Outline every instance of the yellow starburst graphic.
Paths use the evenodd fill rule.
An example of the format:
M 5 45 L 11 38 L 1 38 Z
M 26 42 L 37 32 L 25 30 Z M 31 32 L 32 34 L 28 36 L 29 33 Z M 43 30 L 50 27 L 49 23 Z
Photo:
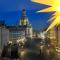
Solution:
M 40 3 L 48 5 L 51 7 L 46 8 L 37 12 L 52 12 L 55 11 L 55 13 L 53 14 L 53 17 L 49 21 L 52 21 L 52 22 L 46 31 L 49 31 L 50 29 L 53 28 L 54 26 L 58 26 L 60 24 L 60 0 L 32 0 L 32 2 Z M 53 20 L 53 21 L 52 20 Z

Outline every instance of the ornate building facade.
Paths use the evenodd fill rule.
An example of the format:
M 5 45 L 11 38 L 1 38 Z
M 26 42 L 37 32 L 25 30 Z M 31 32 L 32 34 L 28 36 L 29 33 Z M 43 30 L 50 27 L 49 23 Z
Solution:
M 0 54 L 2 49 L 3 49 L 4 45 L 6 45 L 9 40 L 9 31 L 5 25 L 4 26 L 4 21 L 0 21 Z
M 56 27 L 54 27 L 48 31 L 47 34 L 48 39 L 49 37 L 50 43 L 51 45 L 55 47 L 58 45 L 58 35 L 59 37 L 58 32 L 58 28 Z
M 7 29 L 8 27 L 10 34 L 9 32 L 10 41 L 13 41 L 14 43 L 18 40 L 23 40 L 23 41 L 27 40 L 23 38 L 32 38 L 33 32 L 32 25 L 29 23 L 28 18 L 26 15 L 26 12 L 24 8 L 22 11 L 22 15 L 19 23 L 17 23 L 17 26 L 8 26 Z

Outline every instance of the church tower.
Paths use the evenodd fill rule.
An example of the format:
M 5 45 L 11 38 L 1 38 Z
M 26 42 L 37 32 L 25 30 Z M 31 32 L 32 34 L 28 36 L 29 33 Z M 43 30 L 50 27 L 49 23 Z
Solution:
M 29 23 L 28 18 L 26 15 L 26 10 L 24 8 L 22 11 L 22 15 L 19 23 L 21 23 L 19 25 L 21 26 L 23 30 L 22 31 L 24 30 L 25 34 L 25 37 L 30 38 L 32 38 L 32 25 Z
M 22 11 L 21 21 L 20 19 L 20 25 L 22 26 L 30 24 L 29 23 L 28 19 L 26 15 L 26 10 L 24 8 Z

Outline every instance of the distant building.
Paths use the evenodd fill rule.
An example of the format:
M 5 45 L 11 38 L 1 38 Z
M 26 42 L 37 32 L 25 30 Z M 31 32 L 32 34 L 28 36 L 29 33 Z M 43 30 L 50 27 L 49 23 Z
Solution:
M 22 31 L 23 29 L 25 33 L 25 37 L 33 38 L 32 37 L 32 32 L 33 34 L 32 30 L 33 32 L 32 27 L 32 26 L 29 22 L 27 15 L 26 17 L 26 12 L 24 8 L 22 11 L 22 14 L 19 24 L 22 28 Z M 24 30 L 24 28 L 25 28 L 25 29 Z
M 19 24 L 18 22 L 16 26 L 8 26 L 9 31 L 10 33 L 9 32 L 10 40 L 13 41 L 15 43 L 17 40 L 23 37 L 28 38 L 32 38 L 33 31 L 32 26 L 29 22 L 28 19 L 27 15 L 26 17 L 26 13 L 25 9 L 22 10 L 22 14 Z
M 0 21 L 0 49 L 2 49 L 4 45 L 6 45 L 9 40 L 9 31 L 4 24 L 4 21 Z
M 47 36 L 50 41 L 50 44 L 56 47 L 57 45 L 57 28 L 55 27 L 51 29 L 47 32 Z
M 60 49 L 60 24 L 57 28 L 56 32 L 57 34 L 57 45 Z

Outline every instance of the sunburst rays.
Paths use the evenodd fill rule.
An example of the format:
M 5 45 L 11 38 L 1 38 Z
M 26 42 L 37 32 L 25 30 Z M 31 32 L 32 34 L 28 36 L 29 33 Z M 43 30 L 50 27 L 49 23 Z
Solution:
M 49 31 L 50 29 L 53 28 L 54 26 L 58 26 L 60 24 L 60 0 L 32 0 L 32 2 L 40 3 L 48 5 L 51 7 L 46 8 L 39 11 L 38 12 L 52 12 L 55 11 L 55 13 L 53 14 L 52 18 L 51 17 L 49 21 L 52 21 L 52 22 L 46 31 L 46 32 Z M 52 20 L 53 20 L 53 21 Z

